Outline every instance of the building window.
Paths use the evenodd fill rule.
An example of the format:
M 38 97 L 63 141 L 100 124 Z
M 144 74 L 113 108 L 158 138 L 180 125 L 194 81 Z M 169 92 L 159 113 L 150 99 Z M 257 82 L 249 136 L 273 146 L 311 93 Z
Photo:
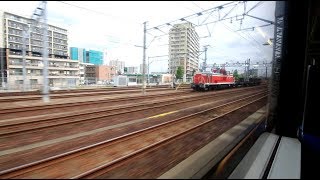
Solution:
M 23 80 L 16 80 L 16 84 L 23 84 Z

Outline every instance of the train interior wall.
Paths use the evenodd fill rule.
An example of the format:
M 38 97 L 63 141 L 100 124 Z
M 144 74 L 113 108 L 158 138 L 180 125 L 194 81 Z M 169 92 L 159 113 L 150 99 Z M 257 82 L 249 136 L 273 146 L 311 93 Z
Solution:
M 283 35 L 282 54 L 279 87 L 278 102 L 276 110 L 277 115 L 274 120 L 274 126 L 275 134 L 286 137 L 297 138 L 301 141 L 301 178 L 315 177 L 319 176 L 317 170 L 317 165 L 320 161 L 320 142 L 319 115 L 320 109 L 318 104 L 320 101 L 319 95 L 320 91 L 319 86 L 320 70 L 319 72 L 320 38 L 319 18 L 320 12 L 320 1 L 310 0 L 305 2 L 293 1 L 285 1 L 285 20 L 283 30 Z
M 282 55 L 280 69 L 279 83 L 276 107 L 273 113 L 277 114 L 273 118 L 271 124 L 267 124 L 265 130 L 260 130 L 251 141 L 247 141 L 245 144 L 251 144 L 244 148 L 239 148 L 237 158 L 243 159 L 260 135 L 265 131 L 278 136 L 282 139 L 290 138 L 300 142 L 301 151 L 298 157 L 291 157 L 286 159 L 295 159 L 300 162 L 300 178 L 319 177 L 318 169 L 320 160 L 320 133 L 319 116 L 320 108 L 319 104 L 320 100 L 320 87 L 319 89 L 320 70 L 319 66 L 320 62 L 320 2 L 315 0 L 309 0 L 307 1 L 284 1 L 285 6 L 284 24 L 283 28 Z M 236 166 L 233 162 L 228 171 L 223 169 L 223 173 L 216 170 L 217 166 L 213 168 L 211 173 L 205 177 L 205 179 L 218 178 L 227 178 Z M 292 174 L 288 174 L 288 177 L 292 177 Z

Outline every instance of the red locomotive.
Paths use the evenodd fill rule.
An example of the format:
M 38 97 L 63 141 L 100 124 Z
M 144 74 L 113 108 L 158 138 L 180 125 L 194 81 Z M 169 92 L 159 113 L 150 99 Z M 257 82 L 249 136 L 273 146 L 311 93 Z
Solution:
M 193 83 L 191 83 L 191 88 L 192 88 L 197 91 L 204 90 L 210 90 L 223 88 L 232 87 L 235 85 L 235 79 L 232 75 L 228 75 L 225 73 L 205 72 L 201 72 L 203 73 L 198 73 L 194 75 L 193 79 Z

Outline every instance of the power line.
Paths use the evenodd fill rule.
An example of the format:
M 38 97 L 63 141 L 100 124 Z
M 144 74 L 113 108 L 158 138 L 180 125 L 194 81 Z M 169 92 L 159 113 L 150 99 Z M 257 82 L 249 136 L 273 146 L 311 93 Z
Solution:
M 254 38 L 250 32 L 248 32 L 248 34 L 257 44 L 260 50 L 260 52 L 264 54 L 265 52 L 262 51 L 264 50 L 261 50 L 260 46 L 262 46 L 262 43 L 260 43 Z
M 258 41 L 257 43 L 257 40 L 250 35 L 251 36 L 249 37 L 248 37 L 249 35 L 244 33 L 243 34 L 244 36 L 245 34 L 248 38 L 252 37 L 251 38 L 258 44 L 258 46 L 257 46 L 251 43 L 253 42 L 248 39 L 243 37 L 238 31 L 231 30 L 233 31 L 231 32 L 234 32 L 240 36 L 241 37 L 247 40 L 252 46 L 256 48 L 262 53 L 263 53 L 260 46 L 259 45 L 260 45 Z M 222 22 L 225 27 L 229 27 L 223 23 L 225 22 Z
M 232 32 L 236 33 L 237 34 L 241 37 L 248 41 L 253 47 L 258 48 L 256 46 L 251 43 L 251 41 L 244 37 L 239 33 L 234 31 L 235 30 L 231 30 L 225 23 L 224 25 L 224 22 L 221 23 L 225 26 L 225 28 Z M 230 11 L 226 14 L 228 14 L 232 11 Z M 218 21 L 216 22 L 218 22 L 222 21 L 220 20 Z M 261 51 L 261 49 L 257 49 L 260 51 Z M 198 6 L 199 8 L 204 9 L 202 8 Z M 238 4 L 234 5 L 237 6 L 237 5 Z M 194 2 L 193 4 L 195 4 Z
M 108 17 L 112 17 L 117 18 L 124 19 L 124 18 L 119 17 L 112 15 L 101 12 L 94 10 L 84 7 L 76 5 L 61 1 L 57 1 L 57 2 L 71 6 L 81 9 L 98 14 Z M 106 40 L 109 42 L 116 43 L 122 45 L 130 45 L 134 46 L 136 44 L 132 44 L 127 42 L 123 43 L 118 41 Z M 143 24 L 141 23 L 133 22 L 134 24 L 138 24 L 142 27 Z M 109 35 L 105 35 L 113 38 L 118 38 L 115 36 Z M 132 21 L 132 19 L 130 19 L 130 20 L 131 23 Z M 127 19 L 125 20 L 129 20 L 129 19 Z
M 259 25 L 261 26 L 256 26 L 248 28 L 243 28 L 235 31 L 239 31 L 250 30 L 254 30 L 256 28 L 260 27 L 264 27 L 269 26 L 274 24 L 268 23 L 270 24 Z
M 235 5 L 229 12 L 225 14 L 222 18 L 223 19 L 231 13 L 234 9 L 235 8 L 236 8 L 239 3 Z
M 177 21 L 186 21 L 187 18 L 190 18 L 194 16 L 197 17 L 202 15 L 206 12 L 213 10 L 215 11 L 216 10 L 220 10 L 220 9 L 228 7 L 230 4 L 234 4 L 236 2 L 228 2 L 230 3 L 226 3 L 222 5 L 211 8 L 201 11 L 201 12 L 186 16 L 177 20 L 171 21 L 171 22 L 159 25 L 152 28 L 147 29 L 147 30 L 151 30 L 155 28 L 155 27 L 159 28 L 163 26 L 168 26 L 166 25 L 171 24 Z
M 124 18 L 117 16 L 113 16 L 115 15 L 108 14 L 94 10 L 84 7 L 76 5 L 61 1 L 56 1 L 58 2 L 69 5 L 69 6 L 78 7 L 76 8 L 82 9 L 84 10 L 93 12 L 97 14 L 103 15 L 108 17 L 112 17 L 120 19 L 124 19 Z M 133 22 L 133 23 L 141 25 L 141 23 L 135 22 Z M 131 23 L 133 19 L 129 19 L 129 18 L 125 20 L 130 20 Z
M 246 12 L 244 13 L 247 14 L 254 9 L 259 6 L 264 2 L 262 1 L 260 1 L 256 4 L 250 9 Z

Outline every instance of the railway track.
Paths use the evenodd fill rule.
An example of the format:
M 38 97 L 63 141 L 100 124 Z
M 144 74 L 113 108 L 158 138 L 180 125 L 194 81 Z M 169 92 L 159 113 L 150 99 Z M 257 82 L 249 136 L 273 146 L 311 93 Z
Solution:
M 141 91 L 141 89 L 125 89 L 127 90 L 109 91 L 99 91 L 87 92 L 69 93 L 55 94 L 51 94 L 50 97 L 52 99 L 58 99 L 74 97 L 92 96 L 111 95 L 117 94 L 136 93 L 140 93 Z M 42 95 L 25 95 L 23 96 L 8 96 L 0 97 L 0 103 L 3 102 L 23 101 L 38 100 L 42 98 Z M 155 88 L 151 89 L 146 90 L 150 92 L 167 91 L 173 91 L 173 89 L 171 88 Z M 188 90 L 191 88 L 183 88 Z M 180 89 L 178 90 L 182 90 L 184 89 Z
M 14 155 L 18 160 L 22 158 L 26 161 L 28 160 L 28 154 L 32 156 L 37 155 L 35 158 L 41 159 L 42 158 L 47 158 L 51 156 L 55 156 L 66 151 L 70 151 L 85 146 L 105 140 L 106 138 L 115 138 L 124 134 L 130 132 L 162 122 L 164 120 L 158 119 L 143 119 L 133 120 L 136 118 L 127 119 L 122 119 L 122 121 L 114 122 L 111 124 L 107 122 L 97 122 L 93 123 L 87 122 L 83 124 L 73 125 L 72 124 L 58 128 L 48 128 L 37 131 L 32 131 L 15 135 L 3 136 L 0 139 L 0 145 L 1 147 L 0 156 L 7 155 L 11 153 L 15 153 Z M 189 113 L 193 111 L 189 110 L 184 113 Z M 46 152 L 45 155 L 39 155 L 44 153 L 42 152 Z M 11 158 L 12 154 L 9 156 L 9 160 Z M 91 125 L 91 129 L 87 127 Z M 31 149 L 33 151 L 26 152 Z M 114 119 L 117 119 L 115 115 Z M 171 119 L 165 119 L 166 121 Z M 95 124 L 101 124 L 98 126 Z M 34 148 L 38 148 L 35 151 Z
M 162 178 L 162 175 L 169 171 L 182 161 L 184 160 L 200 149 L 218 138 L 227 131 L 237 125 L 246 118 L 265 105 L 266 99 L 265 98 L 236 110 L 232 112 L 216 118 L 210 122 L 181 135 L 179 135 L 175 138 L 170 139 L 156 148 L 151 148 L 105 168 L 100 169 L 82 177 L 83 179 L 97 178 L 97 179 L 101 178 L 105 179 L 109 178 L 118 179 L 125 178 L 136 179 L 147 178 L 151 179 Z M 217 147 L 216 149 L 210 152 L 217 155 L 213 160 L 219 161 L 221 157 L 220 152 L 221 148 Z M 224 146 L 230 146 L 231 144 L 218 140 L 217 144 Z M 228 139 L 228 136 L 223 136 Z
M 77 89 L 59 90 L 52 90 L 51 89 L 50 94 L 56 94 L 73 93 L 92 92 L 111 91 L 128 90 L 132 90 L 141 89 L 141 86 L 129 86 L 125 87 L 109 87 L 93 88 Z M 35 95 L 41 95 L 42 91 L 41 93 L 38 89 L 37 91 L 15 92 L 4 92 L 0 93 L 0 97 L 11 96 L 16 96 Z M 169 88 L 169 85 L 160 85 L 158 86 L 154 86 L 148 87 L 147 85 L 146 89 L 152 89 L 165 88 Z M 184 88 L 190 88 L 190 84 L 189 86 L 181 86 Z
M 51 113 L 60 113 L 66 111 L 77 111 L 82 108 L 89 109 L 96 108 L 97 106 L 101 107 L 114 105 L 132 101 L 140 101 L 152 98 L 157 98 L 174 96 L 181 94 L 181 91 L 172 91 L 170 92 L 160 93 L 144 95 L 139 95 L 141 94 L 113 97 L 89 98 L 90 99 L 83 98 L 76 101 L 66 101 L 55 103 L 47 104 L 41 103 L 32 105 L 32 103 L 28 106 L 21 106 L 7 107 L 1 108 L 0 115 L 0 123 L 2 119 L 3 120 L 18 117 L 25 117 L 32 116 L 43 115 Z M 188 91 L 182 93 L 189 94 L 193 91 Z
M 46 115 L 52 113 L 60 113 L 66 111 L 79 111 L 79 109 L 88 109 L 92 110 L 92 108 L 100 107 L 104 107 L 114 105 L 119 105 L 123 104 L 127 102 L 148 101 L 150 99 L 165 97 L 176 96 L 181 94 L 181 91 L 171 91 L 170 93 L 166 92 L 164 93 L 162 92 L 158 94 L 142 95 L 134 95 L 119 97 L 104 98 L 94 99 L 86 99 L 73 102 L 62 102 L 55 104 L 35 104 L 32 106 L 19 106 L 4 108 L 2 106 L 0 113 L 0 121 L 18 117 L 26 117 L 31 116 Z M 224 91 L 208 92 L 211 93 L 220 93 L 234 91 L 241 91 L 241 89 L 229 89 Z M 183 94 L 188 94 L 193 93 L 191 89 L 188 91 L 184 91 Z M 199 93 L 193 92 L 199 96 L 203 96 L 204 95 Z M 257 88 L 257 87 L 248 88 L 248 89 Z
M 180 117 L 170 121 L 168 121 L 142 129 L 102 142 L 92 145 L 60 154 L 58 155 L 30 163 L 26 165 L 22 165 L 9 168 L 0 172 L 2 178 L 13 178 L 27 177 L 32 178 L 39 177 L 44 178 L 48 177 L 55 178 L 68 178 L 87 177 L 92 176 L 92 173 L 98 171 L 107 164 L 108 166 L 132 156 L 148 149 L 152 146 L 150 146 L 140 142 L 150 142 L 160 138 L 159 134 L 162 135 L 166 135 L 170 128 L 170 133 L 178 133 L 174 128 L 177 128 L 176 123 L 180 123 L 181 128 L 187 126 L 191 129 L 191 124 L 198 123 L 202 121 L 191 119 L 201 115 L 204 118 L 211 118 L 207 113 L 222 113 L 229 110 L 236 105 L 248 103 L 250 101 L 254 102 L 254 99 L 261 95 L 261 93 L 253 96 L 232 101 L 233 102 L 213 107 L 209 104 L 204 105 L 211 108 L 205 110 L 199 111 L 201 109 L 196 109 L 196 113 L 189 115 Z M 88 156 L 88 158 L 97 154 L 92 152 L 94 148 L 98 148 L 102 155 L 111 153 L 108 160 L 106 156 L 103 157 L 99 168 L 99 162 L 93 162 L 91 161 L 87 164 L 82 164 L 84 159 L 83 156 Z M 59 173 L 61 172 L 55 172 L 56 168 L 62 168 L 61 163 L 65 163 L 70 165 L 72 164 L 78 167 L 74 169 L 74 171 L 67 168 L 62 170 L 68 171 L 60 174 L 51 174 L 54 173 Z M 122 155 L 115 156 L 116 149 L 123 146 L 130 147 L 126 152 L 118 152 Z M 47 164 L 50 165 L 50 170 L 45 168 Z M 102 146 L 107 149 L 105 151 L 100 149 Z M 83 171 L 82 173 L 75 173 L 75 171 Z M 142 147 L 137 145 L 139 140 Z M 125 139 L 129 143 L 122 143 Z M 220 111 L 224 107 L 226 111 Z M 149 136 L 152 139 L 144 139 Z M 114 150 L 113 155 L 110 149 Z M 168 141 L 162 139 L 161 142 Z M 100 159 L 95 156 L 95 160 Z M 186 118 L 192 118 L 187 121 Z M 183 134 L 182 130 L 179 134 Z M 132 148 L 136 146 L 140 148 Z M 132 151 L 135 153 L 127 153 Z M 106 153 L 108 148 L 109 148 L 108 153 Z M 2 164 L 3 164 L 4 159 L 2 159 Z M 145 134 L 149 132 L 149 135 Z M 115 158 L 113 160 L 109 158 Z M 30 169 L 26 167 L 32 167 Z
M 82 111 L 74 111 L 55 114 L 50 114 L 47 110 L 45 115 L 40 115 L 35 117 L 37 112 L 33 112 L 27 113 L 34 116 L 27 116 L 27 114 L 21 114 L 21 118 L 8 119 L 0 121 L 0 135 L 4 135 L 19 132 L 44 128 L 48 127 L 59 126 L 64 124 L 77 123 L 85 121 L 99 120 L 103 118 L 107 118 L 111 116 L 120 115 L 129 115 L 133 113 L 142 112 L 153 109 L 157 108 L 161 108 L 174 105 L 178 105 L 184 103 L 196 103 L 197 101 L 206 100 L 209 98 L 216 98 L 216 100 L 223 99 L 219 96 L 231 95 L 236 94 L 247 91 L 249 89 L 239 89 L 235 91 L 222 92 L 218 93 L 207 93 L 205 97 L 203 94 L 197 94 L 189 96 L 174 97 L 177 94 L 171 95 L 173 98 L 167 98 L 171 96 L 167 96 L 165 99 L 157 100 L 153 100 L 151 101 L 143 96 L 141 98 L 146 100 L 139 103 L 131 103 L 123 105 L 112 107 L 112 103 L 108 102 L 106 107 L 101 107 L 100 103 L 98 108 L 93 108 Z M 18 114 L 16 112 L 12 115 L 16 116 Z M 9 114 L 3 117 L 8 118 Z M 81 107 L 77 106 L 77 110 Z
M 85 178 L 83 179 L 100 178 L 157 178 L 174 166 L 208 143 L 213 140 L 233 126 L 240 122 L 252 113 L 259 108 L 256 107 L 261 107 L 265 104 L 267 97 L 261 97 L 243 104 L 224 109 L 222 105 L 220 111 L 216 113 L 213 109 L 210 111 L 216 115 L 199 113 L 197 117 L 192 120 L 182 119 L 186 123 L 181 125 L 181 129 L 174 128 L 175 133 L 170 132 L 172 136 L 167 135 L 167 138 L 157 142 L 140 151 L 135 152 L 126 158 L 120 159 L 112 164 L 108 164 L 76 176 L 75 178 Z M 193 121 L 194 126 L 190 125 Z M 170 131 L 170 128 L 165 131 Z
M 114 137 L 133 131 L 138 130 L 141 128 L 153 125 L 157 123 L 161 123 L 164 119 L 159 120 L 155 119 L 146 119 L 145 117 L 151 117 L 158 114 L 174 110 L 177 110 L 190 107 L 189 104 L 182 103 L 181 105 L 174 107 L 168 107 L 155 110 L 151 108 L 147 113 L 146 111 L 121 113 L 102 117 L 97 117 L 94 119 L 89 119 L 78 122 L 63 123 L 44 127 L 37 127 L 36 122 L 34 126 L 27 126 L 31 129 L 24 129 L 14 128 L 17 126 L 11 126 L 11 134 L 2 134 L 0 140 L 0 156 L 5 155 L 9 152 L 20 152 L 22 146 L 26 146 L 23 150 L 28 150 L 36 147 L 40 147 L 38 153 L 43 153 L 40 151 L 46 151 L 48 156 L 49 154 L 54 155 L 58 153 L 56 150 L 57 145 L 51 145 L 58 142 L 62 145 L 72 144 L 72 146 L 66 148 L 70 150 L 76 147 L 80 147 L 86 145 L 105 140 L 105 139 Z M 219 103 L 225 101 L 224 98 L 216 99 L 215 103 Z M 227 100 L 233 100 L 242 96 L 236 96 L 235 97 L 231 97 Z M 184 113 L 190 113 L 194 111 L 189 110 Z M 36 156 L 39 158 L 42 156 Z M 139 113 L 144 112 L 146 113 Z

